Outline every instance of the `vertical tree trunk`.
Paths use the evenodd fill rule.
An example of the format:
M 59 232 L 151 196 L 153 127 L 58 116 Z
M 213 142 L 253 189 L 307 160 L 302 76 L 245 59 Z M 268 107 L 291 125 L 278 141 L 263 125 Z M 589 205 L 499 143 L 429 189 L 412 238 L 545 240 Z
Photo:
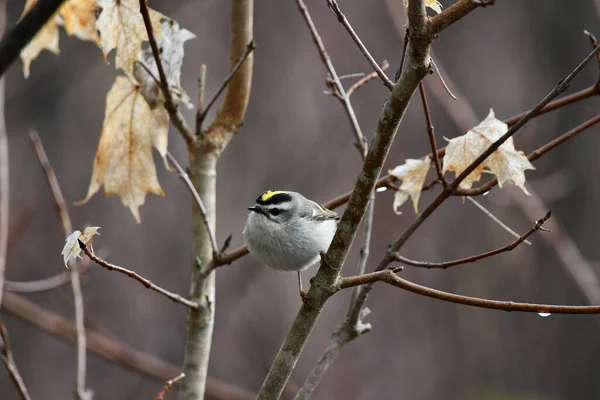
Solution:
M 194 257 L 201 261 L 201 267 L 193 266 L 191 297 L 201 306 L 197 309 L 188 310 L 188 332 L 183 372 L 186 376 L 182 383 L 180 400 L 202 400 L 204 395 L 214 323 L 215 307 L 215 271 L 203 279 L 202 270 L 210 267 L 214 257 L 211 242 L 199 208 L 193 203 L 193 233 Z M 223 103 L 213 123 L 198 136 L 198 142 L 190 148 L 190 177 L 205 205 L 208 218 L 214 232 L 216 217 L 216 168 L 219 157 L 243 121 L 249 100 L 252 76 L 253 57 L 251 53 L 230 81 Z M 253 40 L 253 0 L 231 0 L 231 37 L 230 70 L 246 52 L 248 44 Z

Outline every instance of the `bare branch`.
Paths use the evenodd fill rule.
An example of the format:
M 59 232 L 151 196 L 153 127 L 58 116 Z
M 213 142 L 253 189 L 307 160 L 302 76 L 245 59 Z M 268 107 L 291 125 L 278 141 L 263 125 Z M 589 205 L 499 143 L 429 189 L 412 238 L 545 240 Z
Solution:
M 356 82 L 348 89 L 347 94 L 348 97 L 351 97 L 354 92 L 361 87 L 372 80 L 378 77 L 378 75 L 376 71 L 374 71 L 367 75 L 366 75 L 362 78 Z M 384 71 L 388 69 L 389 68 L 389 64 L 387 60 L 383 60 L 381 64 L 381 70 Z
M 173 100 L 160 55 L 159 49 L 155 38 L 147 4 L 147 0 L 139 0 L 140 9 L 148 36 L 148 38 L 156 65 L 158 70 L 160 81 L 159 83 L 162 91 L 165 97 L 165 107 L 169 114 L 172 122 L 189 146 L 195 143 L 196 138 L 194 134 L 187 125 L 178 107 Z
M 201 127 L 203 122 L 205 119 L 207 114 L 216 101 L 217 100 L 243 64 L 250 54 L 255 50 L 256 46 L 254 39 L 247 44 L 246 49 L 244 53 L 232 68 L 228 75 L 221 84 L 221 85 L 206 106 L 202 111 L 197 117 L 197 123 Z M 201 134 L 200 130 L 197 130 L 196 134 Z
M 19 56 L 21 51 L 52 17 L 65 0 L 38 0 L 32 7 L 14 27 L 1 38 L 0 45 L 0 78 L 4 75 L 6 71 L 16 60 Z
M 179 367 L 168 363 L 151 354 L 139 351 L 120 341 L 108 338 L 104 335 L 88 328 L 86 332 L 88 350 L 107 360 L 159 381 L 164 382 L 179 373 Z M 76 342 L 76 326 L 59 315 L 38 305 L 24 297 L 11 293 L 6 293 L 3 310 L 23 319 L 45 332 L 68 342 Z M 212 378 L 208 378 L 206 388 L 207 397 L 217 400 L 254 400 L 254 395 L 246 390 L 240 388 Z
M 198 81 L 198 94 L 197 98 L 196 121 L 196 127 L 195 131 L 197 135 L 202 131 L 202 122 L 200 118 L 203 112 L 204 106 L 204 100 L 206 80 L 206 71 L 207 69 L 206 64 L 202 64 L 200 70 Z
M 172 155 L 170 152 L 167 152 L 167 156 L 169 160 L 175 167 L 180 177 L 184 182 L 186 186 L 191 193 L 202 215 L 202 217 L 209 235 L 212 248 L 213 248 L 213 253 L 219 254 L 219 249 L 216 240 L 215 234 L 211 226 L 211 222 L 208 217 L 206 208 L 200 196 L 195 188 L 192 183 L 187 173 Z
M 10 346 L 10 343 L 7 329 L 3 321 L 0 319 L 0 336 L 2 343 L 0 343 L 1 353 L 0 358 L 5 365 L 13 382 L 15 385 L 22 400 L 32 400 L 22 378 L 15 364 Z
M 338 289 L 339 272 L 345 260 L 378 179 L 397 130 L 415 90 L 429 70 L 429 50 L 432 38 L 427 35 L 427 20 L 423 0 L 412 0 L 409 4 L 409 17 L 411 33 L 407 49 L 406 66 L 385 105 L 382 111 L 372 143 L 376 143 L 369 149 L 346 209 L 342 217 L 337 231 L 327 253 L 321 260 L 321 266 L 311 285 L 306 301 L 300 309 L 258 394 L 256 399 L 275 399 L 279 398 L 292 372 L 306 342 L 326 301 Z M 313 25 L 303 0 L 297 0 L 300 11 L 311 31 Z
M 521 236 L 503 222 L 490 211 L 481 204 L 471 197 L 467 197 L 468 201 L 475 206 L 494 222 L 503 229 L 507 232 L 514 237 L 518 239 Z M 526 240 L 523 242 L 528 245 L 532 243 Z
M 69 271 L 73 295 L 77 330 L 77 364 L 76 387 L 77 400 L 84 400 L 91 399 L 92 392 L 86 389 L 86 342 L 84 320 L 84 306 L 78 268 L 71 268 Z M 65 199 L 51 164 L 47 156 L 41 140 L 39 136 L 35 131 L 30 131 L 30 138 L 53 195 L 57 213 L 60 219 L 62 225 L 64 237 L 68 237 L 73 231 L 72 224 Z
M 567 89 L 570 83 L 597 54 L 600 50 L 600 46 L 597 46 L 565 79 L 559 82 L 551 92 L 542 99 L 539 103 L 508 130 L 508 131 L 492 144 L 467 167 L 450 185 L 451 190 L 456 189 L 460 183 L 507 140 L 511 137 L 536 114 L 554 98 Z
M 498 301 L 454 294 L 419 285 L 399 277 L 393 270 L 386 269 L 363 275 L 343 278 L 340 285 L 342 289 L 353 287 L 359 285 L 372 284 L 376 282 L 384 282 L 402 289 L 421 295 L 443 301 L 475 307 L 507 311 L 528 312 L 532 312 L 542 314 L 596 314 L 600 313 L 600 306 L 581 306 L 553 305 L 529 303 L 520 303 L 509 301 Z
M 98 257 L 79 239 L 79 245 L 82 251 L 93 261 L 97 264 L 111 271 L 116 271 L 126 275 L 134 279 L 147 288 L 155 291 L 169 298 L 174 301 L 185 305 L 191 308 L 199 308 L 197 303 L 186 299 L 179 295 L 166 290 L 158 286 L 135 272 L 108 262 Z
M 445 188 L 448 184 L 443 174 L 440 159 L 437 153 L 437 147 L 434 128 L 429 110 L 427 101 L 423 82 L 420 82 L 419 87 L 423 107 L 426 120 L 427 127 L 427 131 L 429 138 L 430 145 L 432 150 L 434 164 L 435 166 L 438 179 L 443 185 Z
M 17 293 L 37 293 L 55 289 L 65 285 L 71 282 L 71 269 L 77 268 L 80 275 L 88 271 L 91 264 L 89 260 L 84 260 L 81 266 L 73 266 L 67 271 L 63 271 L 53 276 L 42 279 L 30 281 L 15 281 L 5 280 L 5 290 Z
M 555 139 L 532 152 L 527 156 L 528 160 L 532 162 L 540 158 L 545 154 L 581 133 L 600 122 L 600 114 L 599 114 L 566 132 Z M 490 191 L 498 182 L 496 178 L 479 187 L 470 189 L 457 188 L 455 191 L 455 195 L 462 196 L 477 196 L 482 195 Z
M 446 9 L 441 13 L 431 18 L 430 24 L 432 33 L 436 35 L 454 23 L 460 20 L 481 5 L 475 0 L 459 0 Z
M 155 400 L 164 400 L 165 395 L 169 392 L 174 383 L 178 382 L 186 376 L 183 372 L 176 377 L 172 379 L 167 381 L 162 389 L 156 397 Z
M 208 220 L 214 233 L 215 230 L 217 201 L 216 196 L 216 167 L 221 154 L 242 124 L 248 105 L 251 90 L 253 67 L 253 52 L 250 52 L 230 80 L 222 103 L 213 122 L 197 136 L 198 143 L 189 149 L 190 171 L 190 179 L 204 203 L 208 219 L 204 218 L 197 204 L 192 204 L 193 259 L 207 267 L 215 264 L 216 258 L 209 239 L 209 231 L 205 225 Z M 205 393 L 215 316 L 216 280 L 215 273 L 205 274 L 200 268 L 194 267 L 190 281 L 190 298 L 198 303 L 198 308 L 188 310 L 187 327 L 187 337 L 183 367 L 186 378 L 181 384 L 180 400 L 197 400 L 205 398 Z M 247 44 L 253 40 L 254 0 L 232 0 L 230 18 L 230 72 L 248 50 Z
M 527 238 L 537 231 L 542 229 L 543 224 L 550 218 L 551 212 L 549 211 L 542 219 L 538 220 L 532 228 L 527 232 L 514 241 L 507 245 L 497 249 L 477 255 L 472 256 L 452 261 L 435 263 L 437 262 L 424 262 L 411 260 L 397 253 L 393 253 L 391 256 L 393 260 L 412 266 L 426 268 L 439 268 L 444 269 L 455 266 L 474 262 L 506 252 L 514 250 L 519 245 L 524 242 Z
M 362 53 L 371 65 L 386 87 L 392 91 L 394 84 L 387 76 L 382 68 L 380 68 L 350 24 L 344 14 L 342 13 L 336 0 L 327 0 L 328 6 L 340 23 L 342 24 Z
M 9 154 L 8 143 L 8 139 L 4 117 L 4 98 L 5 94 L 4 87 L 4 78 L 0 79 L 0 305 L 2 301 L 2 296 L 4 289 L 7 254 L 8 246 L 9 228 L 10 206 L 9 208 L 10 194 Z M 5 9 L 0 11 L 5 16 Z M 5 4 L 1 5 L 4 9 Z

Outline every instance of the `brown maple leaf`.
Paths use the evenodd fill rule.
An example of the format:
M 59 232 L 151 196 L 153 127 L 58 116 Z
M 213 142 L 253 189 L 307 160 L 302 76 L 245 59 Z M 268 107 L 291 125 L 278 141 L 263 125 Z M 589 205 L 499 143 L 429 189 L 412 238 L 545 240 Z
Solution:
M 152 147 L 156 148 L 166 163 L 168 124 L 169 120 L 167 111 L 162 107 L 151 109 L 141 93 L 141 86 L 124 76 L 118 76 L 107 96 L 103 128 L 94 163 L 92 179 L 85 199 L 75 204 L 82 204 L 88 201 L 99 189 L 103 183 L 106 195 L 119 194 L 125 207 L 129 207 L 136 221 L 140 222 L 139 206 L 144 204 L 146 193 L 164 194 L 156 175 L 156 169 L 152 154 Z

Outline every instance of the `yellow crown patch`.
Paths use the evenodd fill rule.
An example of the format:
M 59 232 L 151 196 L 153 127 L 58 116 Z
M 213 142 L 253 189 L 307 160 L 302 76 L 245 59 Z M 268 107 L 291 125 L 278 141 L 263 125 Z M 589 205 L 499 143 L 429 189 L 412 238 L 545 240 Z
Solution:
M 261 201 L 266 202 L 272 197 L 278 194 L 287 193 L 284 191 L 273 191 L 269 190 L 262 194 L 261 198 Z

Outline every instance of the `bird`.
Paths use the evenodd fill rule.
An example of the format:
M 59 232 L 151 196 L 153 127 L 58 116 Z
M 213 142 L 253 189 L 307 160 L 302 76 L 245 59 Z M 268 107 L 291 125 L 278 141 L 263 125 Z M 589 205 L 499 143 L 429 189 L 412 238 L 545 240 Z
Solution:
M 306 294 L 302 288 L 301 272 L 317 262 L 321 254 L 328 250 L 338 226 L 339 217 L 335 212 L 322 207 L 317 203 L 308 199 L 298 192 L 278 190 L 267 190 L 260 195 L 252 206 L 248 208 L 249 214 L 243 232 L 244 241 L 253 258 L 271 268 L 282 271 L 296 271 L 298 275 L 298 285 L 301 298 L 305 300 Z

